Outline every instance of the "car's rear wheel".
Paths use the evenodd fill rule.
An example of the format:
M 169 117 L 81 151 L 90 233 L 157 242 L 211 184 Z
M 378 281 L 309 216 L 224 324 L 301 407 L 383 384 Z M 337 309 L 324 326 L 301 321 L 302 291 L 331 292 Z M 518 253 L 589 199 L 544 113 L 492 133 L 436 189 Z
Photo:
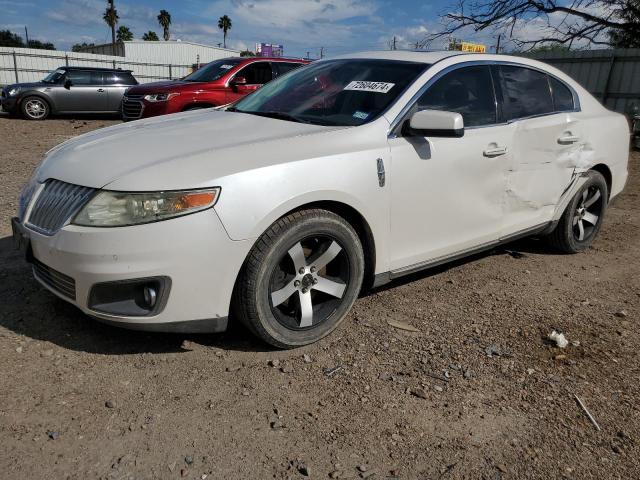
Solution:
M 24 117 L 25 118 L 31 120 L 42 120 L 46 119 L 49 115 L 50 109 L 49 105 L 47 101 L 41 98 L 36 96 L 32 96 L 24 99 L 21 104 L 21 111 Z
M 559 250 L 569 253 L 576 253 L 586 249 L 591 245 L 600 229 L 608 203 L 608 189 L 606 181 L 600 172 L 592 171 L 587 172 L 587 180 L 571 201 L 567 207 L 554 231 L 548 237 L 549 242 Z
M 360 240 L 351 225 L 339 216 L 329 211 L 315 209 L 296 212 L 278 220 L 258 240 L 249 255 L 236 285 L 234 297 L 234 310 L 242 322 L 255 334 L 268 343 L 279 348 L 291 348 L 315 342 L 324 337 L 337 328 L 357 298 L 362 284 L 364 268 L 364 256 Z

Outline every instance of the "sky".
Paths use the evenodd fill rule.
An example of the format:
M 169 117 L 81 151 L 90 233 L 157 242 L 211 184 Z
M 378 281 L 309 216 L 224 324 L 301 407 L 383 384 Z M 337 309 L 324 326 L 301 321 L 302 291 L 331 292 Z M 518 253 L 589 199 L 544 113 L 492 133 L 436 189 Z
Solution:
M 119 25 L 127 25 L 138 39 L 146 31 L 153 30 L 162 38 L 162 30 L 156 18 L 160 9 L 167 9 L 172 15 L 171 38 L 213 45 L 223 42 L 222 32 L 217 26 L 218 17 L 227 14 L 232 20 L 232 27 L 228 34 L 227 47 L 254 50 L 256 42 L 283 44 L 285 55 L 318 57 L 321 46 L 326 57 L 355 51 L 387 49 L 395 35 L 397 49 L 410 48 L 412 43 L 422 40 L 427 34 L 439 30 L 440 15 L 453 5 L 453 0 L 420 1 L 416 0 L 122 0 L 114 0 L 121 20 Z M 102 19 L 107 0 L 0 0 L 0 29 L 9 29 L 24 37 L 24 26 L 28 26 L 29 38 L 53 42 L 59 50 L 70 49 L 71 45 L 84 42 L 100 44 L 111 42 L 110 31 Z M 496 40 L 493 36 L 479 36 L 468 34 L 466 40 L 481 40 L 492 46 Z
M 388 49 L 395 36 L 397 49 L 408 49 L 431 33 L 439 32 L 443 28 L 442 15 L 455 9 L 460 0 L 181 0 L 114 0 L 121 24 L 129 27 L 137 39 L 145 32 L 152 29 L 162 38 L 162 28 L 158 25 L 157 16 L 161 9 L 167 9 L 172 17 L 171 38 L 212 45 L 223 42 L 222 32 L 217 26 L 219 17 L 226 14 L 232 19 L 232 29 L 228 32 L 227 47 L 254 50 L 256 42 L 283 44 L 285 55 L 292 56 L 318 58 L 321 48 L 325 56 L 338 55 L 356 51 Z M 24 37 L 24 26 L 28 27 L 30 38 L 54 43 L 59 50 L 68 50 L 74 44 L 83 42 L 101 44 L 111 42 L 110 29 L 101 18 L 107 6 L 107 0 L 0 0 L 0 29 L 8 29 Z M 528 18 L 519 21 L 512 31 L 520 39 L 534 39 L 554 34 L 547 31 L 547 18 Z M 469 29 L 456 35 L 462 40 L 486 44 L 488 51 L 494 51 L 498 33 L 491 31 L 477 33 Z M 585 7 L 600 15 L 609 8 L 605 2 L 595 1 Z M 565 14 L 557 13 L 550 16 L 549 21 L 557 26 L 565 22 Z M 515 42 L 503 36 L 501 44 L 504 52 L 515 49 Z M 445 39 L 430 45 L 431 50 L 442 48 L 446 43 Z

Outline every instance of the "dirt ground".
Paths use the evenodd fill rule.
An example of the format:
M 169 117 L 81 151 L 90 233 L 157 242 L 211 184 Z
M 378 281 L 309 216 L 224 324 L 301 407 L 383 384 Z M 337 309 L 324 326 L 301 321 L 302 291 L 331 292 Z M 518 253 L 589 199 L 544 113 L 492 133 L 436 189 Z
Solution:
M 226 334 L 193 336 L 138 333 L 100 325 L 39 286 L 11 243 L 9 220 L 14 213 L 19 189 L 48 149 L 72 136 L 115 122 L 110 120 L 52 120 L 34 123 L 0 116 L 0 478 L 113 479 L 241 479 L 286 478 L 519 479 L 523 478 L 640 479 L 640 197 L 640 155 L 631 155 L 631 177 L 626 189 L 610 210 L 595 247 L 580 255 L 560 255 L 531 239 L 433 271 L 413 276 L 361 297 L 341 329 L 317 345 L 291 351 L 273 351 L 236 325 Z M 563 330 L 571 343 L 564 351 L 546 344 L 544 337 L 554 329 Z M 601 428 L 597 432 L 573 396 L 578 394 Z M 411 332 L 389 326 L 389 321 L 406 322 L 418 331 Z

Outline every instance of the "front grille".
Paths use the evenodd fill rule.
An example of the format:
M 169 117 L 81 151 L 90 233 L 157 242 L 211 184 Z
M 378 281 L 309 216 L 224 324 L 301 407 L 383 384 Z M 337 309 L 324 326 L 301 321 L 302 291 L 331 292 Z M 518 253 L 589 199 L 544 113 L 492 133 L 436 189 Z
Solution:
M 86 202 L 94 191 L 92 188 L 75 185 L 55 180 L 48 180 L 41 192 L 37 197 L 26 222 L 27 226 L 45 235 L 52 235 L 65 225 L 65 224 Z
M 140 118 L 142 114 L 143 107 L 143 103 L 141 101 L 143 95 L 138 95 L 134 96 L 127 96 L 123 97 L 122 109 L 123 115 L 127 118 Z
M 34 276 L 55 291 L 68 298 L 75 301 L 76 299 L 76 292 L 75 281 L 73 278 L 66 275 L 51 268 L 34 258 L 33 261 L 33 270 Z

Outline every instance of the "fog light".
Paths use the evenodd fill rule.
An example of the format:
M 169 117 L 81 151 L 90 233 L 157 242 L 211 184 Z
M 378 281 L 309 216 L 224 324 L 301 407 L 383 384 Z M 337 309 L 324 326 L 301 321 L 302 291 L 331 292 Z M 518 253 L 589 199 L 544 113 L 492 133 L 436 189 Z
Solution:
M 143 291 L 144 299 L 148 307 L 152 308 L 156 305 L 157 295 L 156 290 L 152 287 L 146 286 Z

